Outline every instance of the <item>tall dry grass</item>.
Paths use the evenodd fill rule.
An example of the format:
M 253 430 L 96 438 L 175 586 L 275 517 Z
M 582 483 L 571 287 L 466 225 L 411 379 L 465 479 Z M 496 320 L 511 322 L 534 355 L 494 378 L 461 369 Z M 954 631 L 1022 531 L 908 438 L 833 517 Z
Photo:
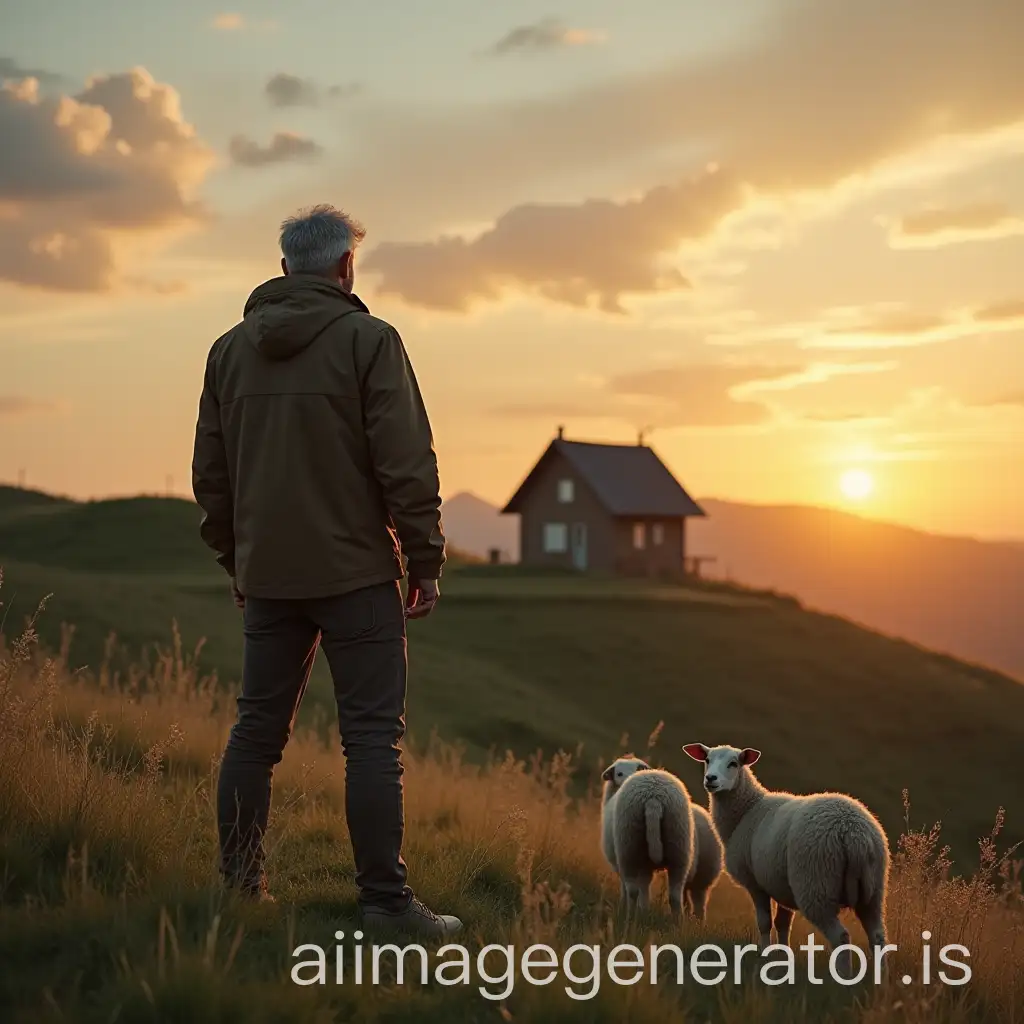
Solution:
M 897 945 L 884 985 L 764 987 L 755 980 L 703 989 L 692 981 L 619 987 L 604 980 L 596 999 L 579 1003 L 565 996 L 562 979 L 545 989 L 519 983 L 498 1009 L 470 987 L 444 990 L 435 985 L 298 988 L 289 980 L 293 948 L 304 941 L 332 945 L 335 930 L 356 928 L 351 856 L 344 824 L 344 768 L 337 742 L 311 730 L 294 736 L 276 773 L 268 866 L 278 905 L 253 907 L 232 903 L 217 886 L 213 802 L 218 760 L 233 718 L 233 694 L 202 674 L 178 638 L 129 673 L 70 673 L 63 652 L 41 652 L 32 624 L 0 651 L 0 952 L 4 963 L 0 999 L 15 1020 L 400 1020 L 472 1020 L 745 1021 L 1019 1021 L 1024 1003 L 1024 913 L 1019 862 L 997 849 L 1000 820 L 979 845 L 979 868 L 969 877 L 953 876 L 938 827 L 922 832 L 909 827 L 895 841 L 888 914 L 889 940 Z M 702 942 L 743 943 L 753 936 L 753 915 L 745 894 L 725 879 L 712 894 L 708 924 L 672 927 L 663 902 L 644 920 L 626 924 L 614 913 L 618 887 L 600 856 L 598 794 L 575 800 L 568 795 L 576 761 L 568 752 L 548 761 L 507 756 L 483 765 L 468 763 L 458 748 L 436 738 L 406 755 L 408 856 L 412 884 L 428 902 L 464 917 L 467 945 L 548 943 L 562 952 L 574 943 L 677 943 L 689 951 Z M 933 950 L 955 942 L 969 948 L 972 981 L 960 989 L 939 984 L 934 952 L 931 985 L 900 983 L 904 973 L 919 977 L 925 931 Z M 792 943 L 802 943 L 809 931 L 799 918 Z M 657 728 L 647 743 L 656 752 Z

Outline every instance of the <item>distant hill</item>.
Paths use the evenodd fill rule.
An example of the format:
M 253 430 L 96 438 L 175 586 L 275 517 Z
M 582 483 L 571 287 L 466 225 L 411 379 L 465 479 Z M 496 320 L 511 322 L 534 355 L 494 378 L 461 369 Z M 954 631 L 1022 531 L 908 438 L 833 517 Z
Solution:
M 0 484 L 0 524 L 5 520 L 27 514 L 46 513 L 70 504 L 69 500 L 40 491 Z
M 175 497 L 142 496 L 79 502 L 42 493 L 3 485 L 0 489 L 0 559 L 75 570 L 116 573 L 187 573 L 222 572 L 198 533 L 202 512 L 193 500 Z M 478 560 L 463 553 L 453 544 L 448 557 L 455 564 Z
M 1024 542 L 992 542 L 936 535 L 832 510 L 800 506 L 758 506 L 701 498 L 709 518 L 690 523 L 689 548 L 691 554 L 713 554 L 717 559 L 706 572 L 755 587 L 791 593 L 813 608 L 851 618 L 872 628 L 966 659 L 976 661 L 1024 679 Z M 518 552 L 518 518 L 501 516 L 495 507 L 472 494 L 458 494 L 444 504 L 446 531 L 452 543 L 482 554 L 493 545 Z
M 499 509 L 472 493 L 462 492 L 442 502 L 443 527 L 449 540 L 463 550 L 484 558 L 488 557 L 489 549 L 496 548 L 503 552 L 503 561 L 519 561 L 519 524 L 517 516 L 501 516 Z
M 210 567 L 212 556 L 198 534 L 201 512 L 195 503 L 180 498 L 140 497 L 81 502 L 73 501 L 18 501 L 12 493 L 17 489 L 7 488 L 0 495 L 0 554 L 8 558 L 43 565 L 93 571 L 131 572 L 201 571 Z
M 807 604 L 957 656 L 981 662 L 1024 679 L 1024 546 L 936 535 L 833 510 L 803 507 L 761 507 L 706 499 L 707 520 L 693 525 L 693 549 L 718 555 L 717 573 L 753 586 L 775 588 L 797 595 Z

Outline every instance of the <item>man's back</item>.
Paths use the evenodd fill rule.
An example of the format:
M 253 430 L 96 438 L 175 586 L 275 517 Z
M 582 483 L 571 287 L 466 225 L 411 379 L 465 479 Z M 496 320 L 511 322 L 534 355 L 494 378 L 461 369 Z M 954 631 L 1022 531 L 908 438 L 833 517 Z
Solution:
M 312 275 L 294 274 L 270 280 L 255 290 L 246 303 L 243 320 L 214 343 L 209 356 L 197 427 L 193 477 L 194 493 L 204 510 L 203 535 L 245 596 L 273 598 L 323 597 L 402 577 L 399 542 L 414 577 L 436 580 L 444 560 L 438 474 L 429 421 L 402 340 L 388 324 L 370 315 L 363 303 L 332 281 Z

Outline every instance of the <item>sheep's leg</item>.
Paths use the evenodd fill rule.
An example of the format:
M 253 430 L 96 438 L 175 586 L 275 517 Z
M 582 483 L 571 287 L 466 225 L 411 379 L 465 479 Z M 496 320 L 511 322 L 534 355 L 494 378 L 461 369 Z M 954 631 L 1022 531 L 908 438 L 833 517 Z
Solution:
M 693 915 L 697 920 L 703 922 L 706 917 L 706 909 L 708 897 L 708 889 L 701 889 L 699 890 L 688 890 L 687 895 L 690 908 Z
M 838 917 L 838 909 L 816 911 L 812 908 L 803 912 L 812 925 L 822 933 L 830 944 L 833 951 L 840 947 L 850 943 L 849 933 Z M 837 959 L 836 966 L 837 972 L 844 977 L 849 978 L 853 976 L 853 960 L 851 950 L 845 949 Z
M 866 906 L 855 909 L 858 919 L 862 925 L 868 938 L 876 968 L 876 976 L 880 976 L 884 963 L 884 955 L 882 951 L 887 943 L 886 932 L 884 922 L 883 903 L 881 899 L 874 899 Z
M 780 904 L 776 904 L 774 923 L 777 936 L 776 942 L 780 945 L 788 945 L 792 921 L 794 915 L 791 909 Z
M 634 907 L 640 911 L 646 911 L 650 904 L 650 895 L 651 875 L 638 875 L 625 878 L 624 882 L 627 893 L 629 907 L 631 911 Z
M 759 934 L 759 951 L 771 945 L 772 917 L 772 901 L 769 894 L 759 889 L 751 889 L 750 895 L 754 904 L 757 926 Z
M 682 916 L 683 896 L 683 888 L 686 874 L 677 870 L 668 870 L 668 896 L 671 914 L 674 919 L 678 920 Z
M 638 882 L 637 899 L 637 906 L 640 911 L 645 912 L 649 910 L 650 904 L 650 896 L 651 876 L 646 876 Z

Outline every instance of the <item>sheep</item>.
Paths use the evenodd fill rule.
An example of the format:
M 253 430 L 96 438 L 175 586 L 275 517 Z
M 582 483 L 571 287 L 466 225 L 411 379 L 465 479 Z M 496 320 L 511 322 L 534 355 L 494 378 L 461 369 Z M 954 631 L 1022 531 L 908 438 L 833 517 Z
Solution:
M 788 945 L 793 913 L 799 912 L 826 937 L 834 950 L 849 943 L 849 934 L 838 917 L 841 909 L 851 908 L 863 926 L 877 958 L 884 956 L 886 895 L 890 858 L 887 836 L 876 818 L 861 802 L 848 795 L 829 792 L 801 795 L 766 789 L 756 778 L 750 768 L 761 756 L 760 750 L 692 743 L 682 748 L 692 759 L 705 763 L 703 786 L 709 794 L 712 816 L 717 831 L 725 845 L 726 871 L 748 891 L 754 905 L 761 951 L 771 942 L 773 900 L 775 905 L 774 923 L 779 945 Z M 837 958 L 844 976 L 852 977 L 852 950 L 844 949 Z
M 689 911 L 700 921 L 705 921 L 707 902 L 711 891 L 717 883 L 723 870 L 724 852 L 722 843 L 708 811 L 701 804 L 692 803 L 694 823 L 694 856 L 689 876 L 684 887 L 684 895 Z
M 722 868 L 722 848 L 707 812 L 691 803 L 689 792 L 679 779 L 631 755 L 626 755 L 607 767 L 602 774 L 603 781 L 601 841 L 603 854 L 620 879 L 620 899 L 628 905 L 634 900 L 641 909 L 649 907 L 649 890 L 654 871 L 663 868 L 668 872 L 670 909 L 674 917 L 680 917 L 685 898 L 686 908 L 700 920 L 704 919 L 708 894 L 720 875 Z

